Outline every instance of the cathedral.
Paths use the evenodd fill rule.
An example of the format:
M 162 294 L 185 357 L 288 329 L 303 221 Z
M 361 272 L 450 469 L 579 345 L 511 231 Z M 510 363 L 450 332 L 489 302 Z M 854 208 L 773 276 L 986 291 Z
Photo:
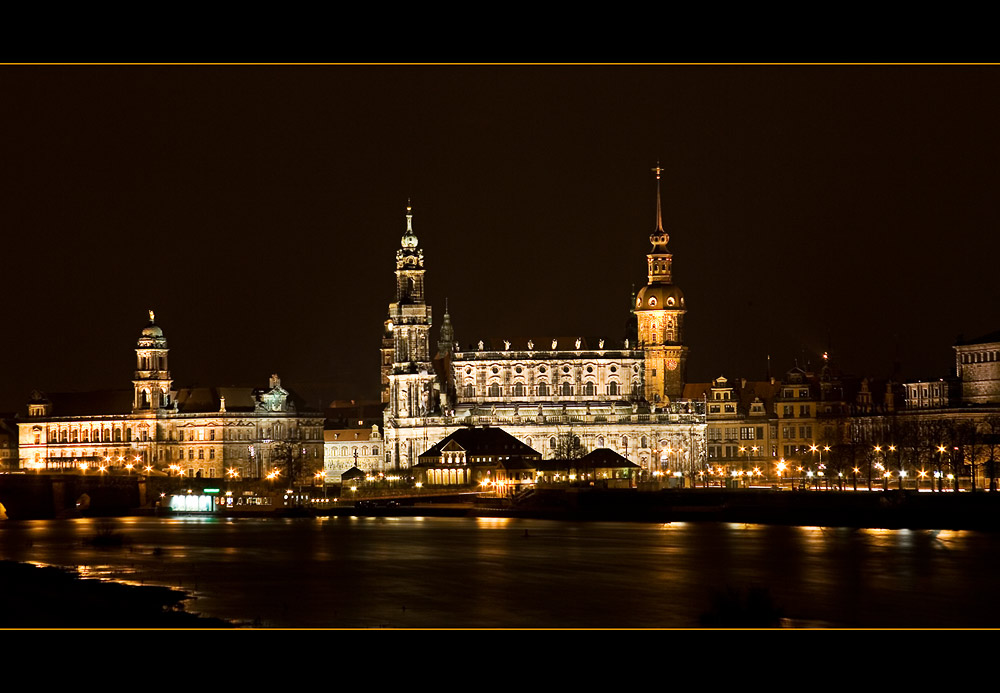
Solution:
M 424 255 L 414 230 L 412 207 L 406 207 L 406 230 L 396 253 L 396 294 L 388 309 L 381 349 L 381 377 L 387 471 L 407 470 L 417 464 L 420 455 L 461 427 L 500 427 L 547 459 L 608 447 L 649 473 L 668 473 L 693 478 L 706 462 L 706 421 L 704 401 L 682 400 L 688 349 L 683 342 L 684 294 L 673 282 L 669 237 L 663 228 L 660 195 L 660 168 L 656 167 L 656 219 L 647 260 L 647 284 L 633 297 L 635 332 L 619 340 L 573 337 L 482 341 L 463 351 L 455 340 L 454 329 L 446 306 L 434 356 L 431 350 L 432 309 L 425 301 Z

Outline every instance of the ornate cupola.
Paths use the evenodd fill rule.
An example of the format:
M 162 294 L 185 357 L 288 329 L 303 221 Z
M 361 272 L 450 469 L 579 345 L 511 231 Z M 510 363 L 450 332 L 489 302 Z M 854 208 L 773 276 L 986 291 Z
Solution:
M 148 324 L 142 331 L 136 347 L 136 369 L 133 380 L 134 388 L 133 413 L 154 412 L 171 408 L 172 404 L 170 395 L 172 383 L 168 365 L 168 351 L 167 342 L 161 328 L 155 324 L 155 313 L 150 309 Z
M 656 176 L 656 208 L 655 227 L 649 238 L 653 247 L 647 255 L 647 285 L 638 292 L 635 299 L 639 346 L 645 353 L 645 387 L 647 400 L 653 403 L 664 403 L 681 396 L 684 384 L 687 353 L 688 349 L 683 344 L 683 317 L 686 312 L 684 295 L 680 288 L 672 283 L 672 256 L 667 247 L 669 236 L 663 228 L 660 179 L 663 170 L 658 164 L 653 170 Z

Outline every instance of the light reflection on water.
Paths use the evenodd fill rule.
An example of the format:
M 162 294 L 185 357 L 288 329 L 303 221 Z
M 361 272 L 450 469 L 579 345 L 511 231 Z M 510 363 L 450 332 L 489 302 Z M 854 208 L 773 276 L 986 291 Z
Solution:
M 78 567 L 84 575 L 139 584 L 159 584 L 196 591 L 190 609 L 208 615 L 274 626 L 345 627 L 696 627 L 718 591 L 764 587 L 792 623 L 831 626 L 1000 626 L 1000 609 L 986 597 L 1000 576 L 1000 538 L 991 534 L 962 531 L 879 530 L 710 523 L 574 523 L 513 519 L 416 518 L 234 519 L 193 517 L 9 522 L 0 525 L 0 551 L 5 559 Z M 116 548 L 99 548 L 88 542 L 100 531 L 122 532 L 131 542 Z

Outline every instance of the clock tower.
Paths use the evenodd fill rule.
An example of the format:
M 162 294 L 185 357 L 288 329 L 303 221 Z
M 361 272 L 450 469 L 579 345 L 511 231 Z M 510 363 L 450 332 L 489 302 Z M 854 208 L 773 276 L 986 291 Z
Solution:
M 684 294 L 672 281 L 672 256 L 667 247 L 669 236 L 663 229 L 661 207 L 660 177 L 663 170 L 658 164 L 653 170 L 656 176 L 656 226 L 650 237 L 652 247 L 647 256 L 647 285 L 638 292 L 635 301 L 639 347 L 645 354 L 645 399 L 654 405 L 662 405 L 681 397 L 684 385 L 688 347 L 683 345 L 683 320 L 686 310 Z

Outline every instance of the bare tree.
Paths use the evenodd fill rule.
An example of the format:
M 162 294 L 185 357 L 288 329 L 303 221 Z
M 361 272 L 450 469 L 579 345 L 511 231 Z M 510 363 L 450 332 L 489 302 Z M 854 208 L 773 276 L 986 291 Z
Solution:
M 995 414 L 986 417 L 980 424 L 982 444 L 986 467 L 986 474 L 989 480 L 989 492 L 997 492 L 997 462 L 1000 457 L 1000 415 Z

